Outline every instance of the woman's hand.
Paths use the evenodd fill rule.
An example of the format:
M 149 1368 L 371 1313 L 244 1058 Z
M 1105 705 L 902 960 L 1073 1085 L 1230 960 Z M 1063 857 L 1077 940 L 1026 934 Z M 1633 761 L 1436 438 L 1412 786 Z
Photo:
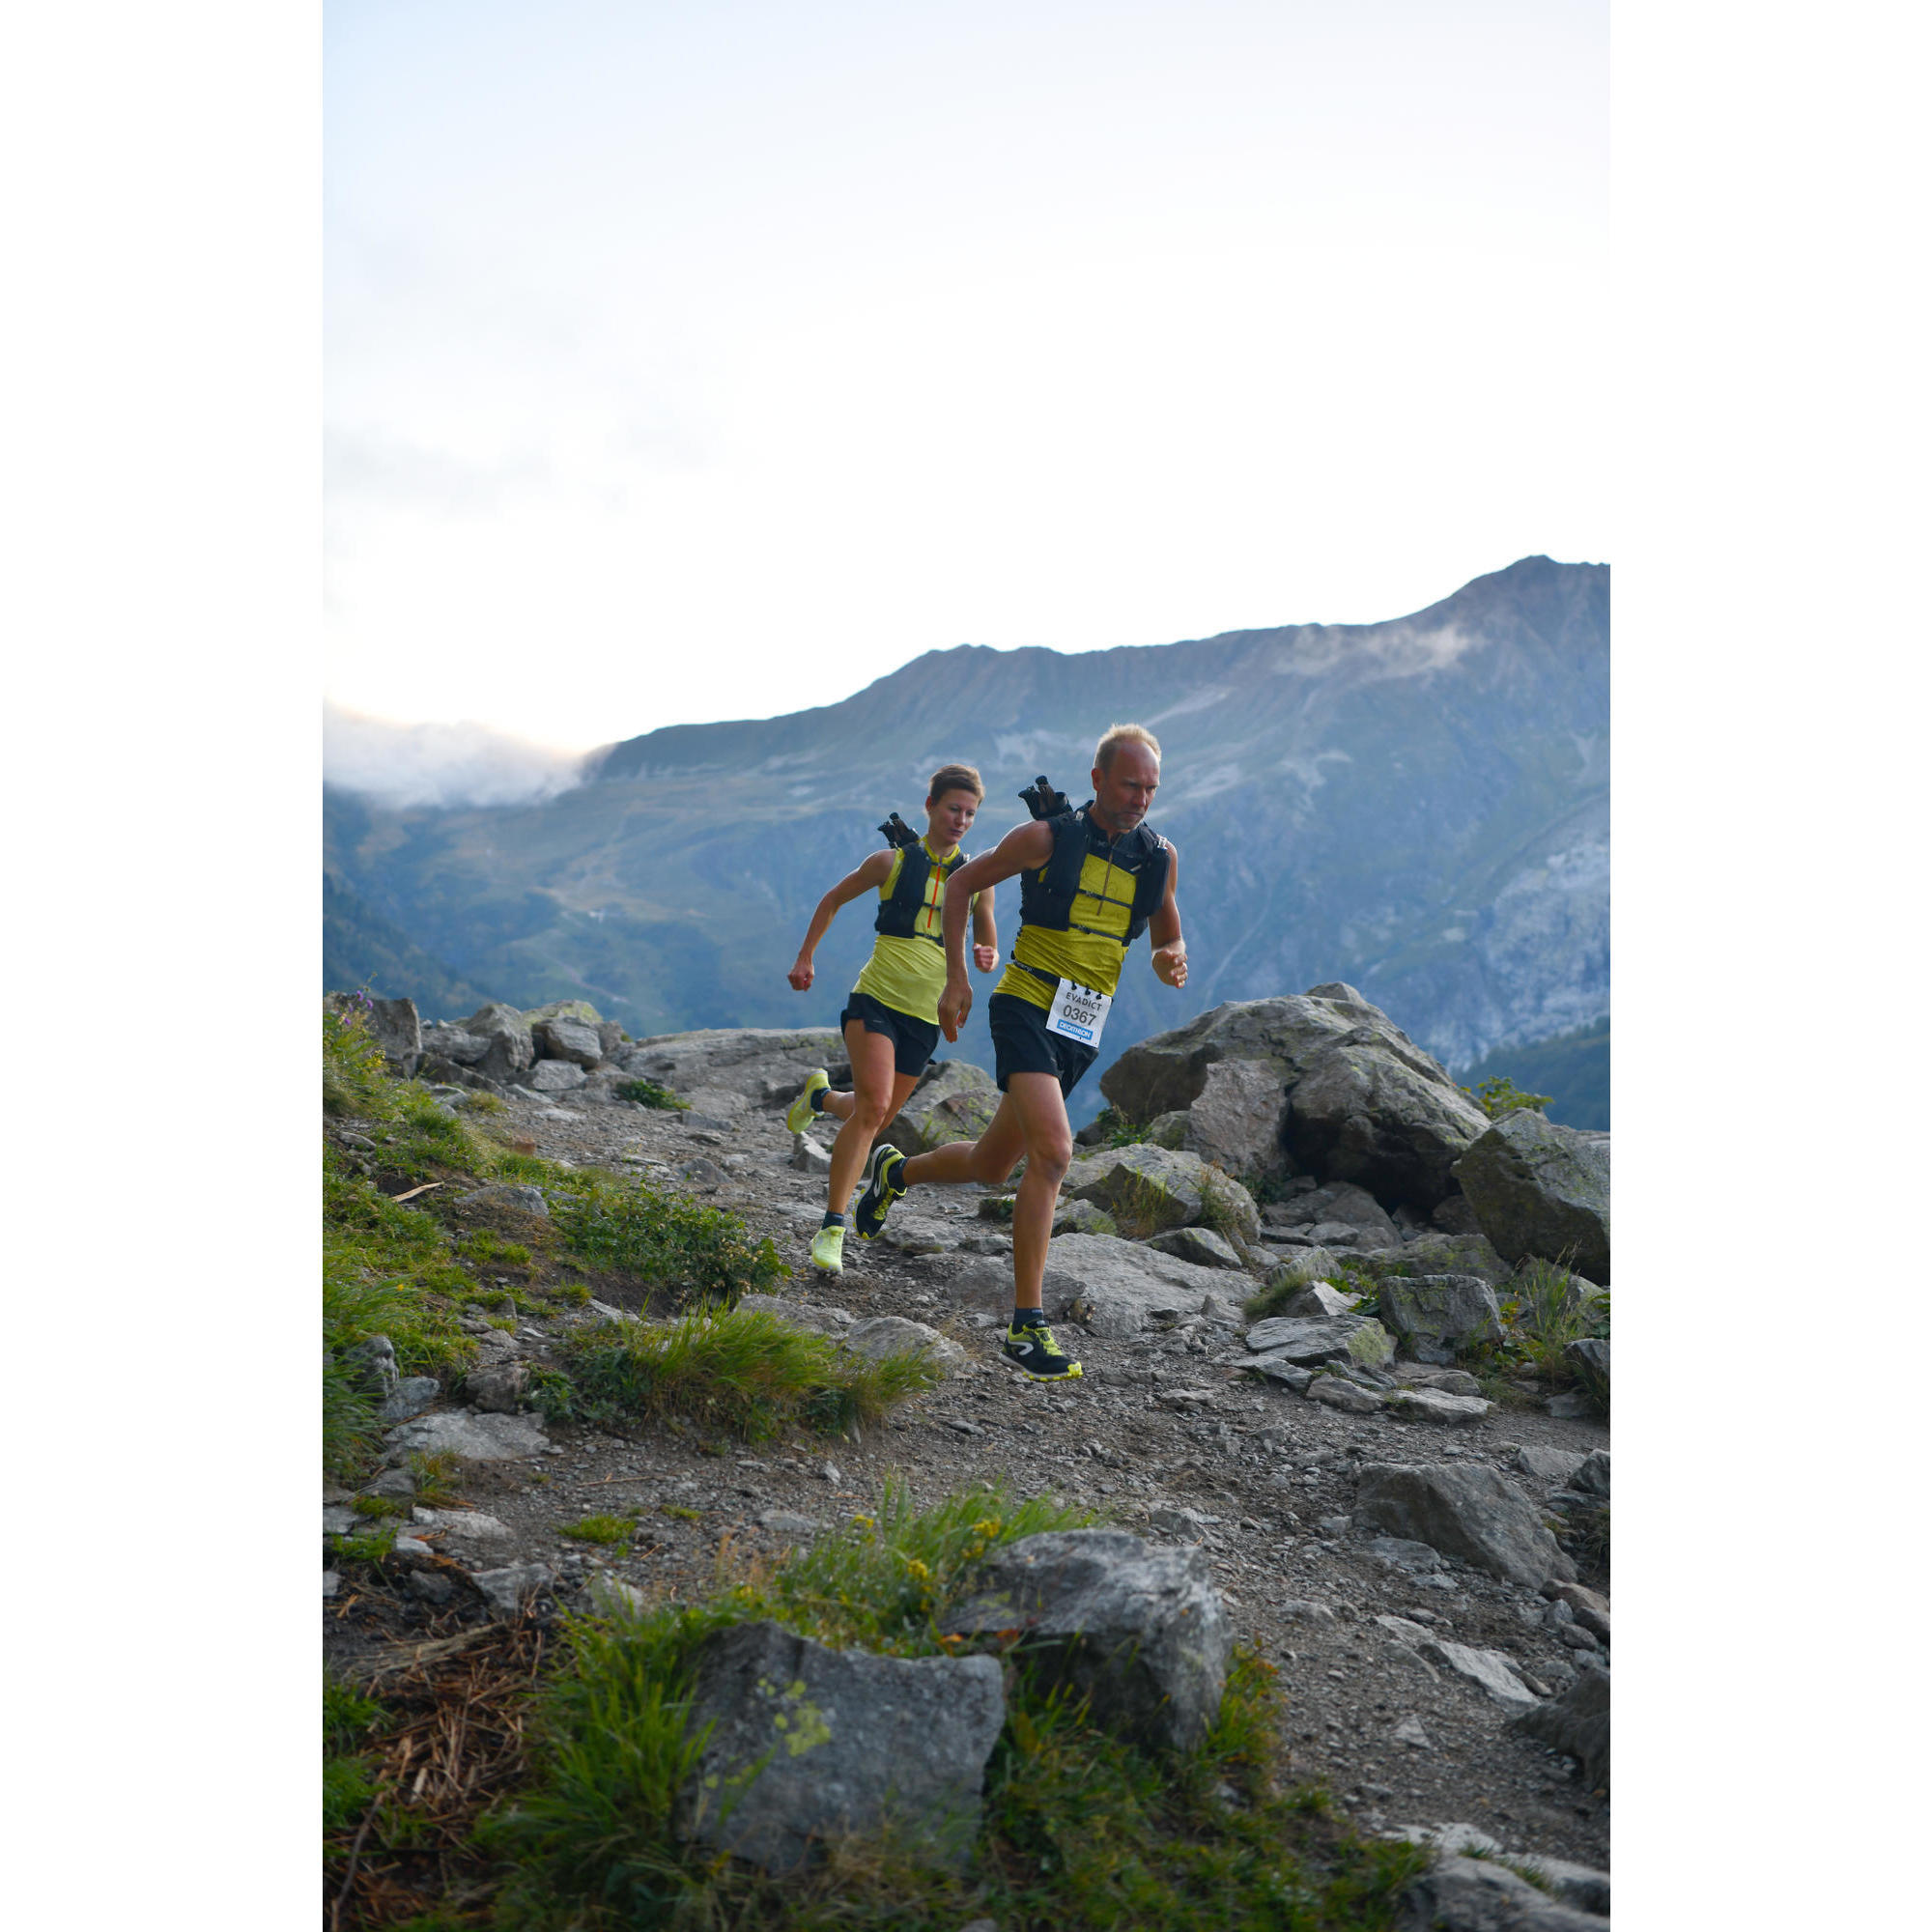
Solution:
M 998 952 L 995 947 L 977 943 L 972 949 L 975 967 L 981 973 L 991 972 L 998 962 Z

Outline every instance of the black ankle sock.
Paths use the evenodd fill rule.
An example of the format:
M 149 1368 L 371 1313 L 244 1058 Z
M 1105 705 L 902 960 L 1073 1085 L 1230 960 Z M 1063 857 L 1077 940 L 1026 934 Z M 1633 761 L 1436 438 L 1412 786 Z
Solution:
M 819 1114 L 823 1112 L 830 1088 L 820 1088 L 812 1091 L 809 1097 L 809 1105 L 812 1113 Z
M 1046 1325 L 1042 1309 L 1037 1307 L 1024 1308 L 1015 1307 L 1010 1326 L 1015 1328 Z
M 836 1227 L 842 1229 L 846 1224 L 844 1214 L 828 1211 L 823 1217 L 821 1224 L 821 1229 Z

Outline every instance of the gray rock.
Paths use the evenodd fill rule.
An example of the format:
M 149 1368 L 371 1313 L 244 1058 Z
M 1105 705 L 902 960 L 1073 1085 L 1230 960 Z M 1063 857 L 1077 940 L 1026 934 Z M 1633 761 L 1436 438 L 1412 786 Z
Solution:
M 1513 1662 L 1502 1653 L 1492 1649 L 1479 1649 L 1433 1637 L 1426 1637 L 1416 1646 L 1425 1658 L 1480 1687 L 1492 1699 L 1514 1711 L 1526 1711 L 1537 1701 L 1520 1679 Z
M 1281 1308 L 1280 1315 L 1288 1319 L 1318 1320 L 1349 1315 L 1359 1303 L 1360 1295 L 1338 1290 L 1326 1281 L 1316 1281 L 1301 1289 Z
M 1430 1388 L 1396 1388 L 1384 1397 L 1385 1406 L 1392 1412 L 1413 1419 L 1453 1427 L 1467 1427 L 1479 1422 L 1492 1412 L 1492 1405 L 1482 1397 L 1449 1393 Z
M 846 1055 L 842 1037 L 835 1030 L 757 1029 L 704 1029 L 649 1037 L 637 1041 L 611 1057 L 626 1074 L 650 1079 L 691 1100 L 699 1111 L 728 1120 L 748 1111 L 788 1107 L 814 1067 L 844 1068 Z
M 1116 1237 L 1120 1232 L 1118 1224 L 1110 1213 L 1091 1201 L 1082 1200 L 1058 1205 L 1052 1231 L 1053 1235 L 1083 1234 Z
M 1514 1463 L 1518 1470 L 1549 1487 L 1569 1487 L 1583 1460 L 1582 1454 L 1541 1445 L 1520 1445 L 1515 1452 Z
M 1530 1853 L 1512 1853 L 1509 1863 L 1538 1873 L 1551 1889 L 1558 1902 L 1582 1912 L 1607 1918 L 1611 1909 L 1610 1875 L 1606 1872 L 1545 1855 Z
M 439 1510 L 417 1506 L 412 1513 L 412 1525 L 420 1530 L 440 1532 L 448 1539 L 460 1543 L 501 1543 L 513 1540 L 513 1531 L 499 1520 L 483 1512 L 461 1510 Z
M 488 1043 L 483 1060 L 474 1064 L 477 1070 L 496 1081 L 506 1082 L 528 1069 L 536 1058 L 530 1029 L 519 1010 L 502 1003 L 488 1003 L 462 1023 L 462 1031 L 484 1038 Z
M 1073 1234 L 1049 1240 L 1041 1299 L 1050 1321 L 1076 1321 L 1097 1336 L 1120 1340 L 1195 1315 L 1208 1295 L 1225 1291 L 1229 1278 L 1224 1272 L 1168 1256 L 1136 1242 L 1096 1235 Z M 989 1258 L 967 1261 L 940 1284 L 952 1304 L 1000 1316 L 1011 1311 L 1013 1281 L 1010 1262 Z
M 522 1011 L 522 1019 L 533 1030 L 541 1023 L 562 1020 L 570 1021 L 595 1029 L 603 1024 L 598 1009 L 588 1001 L 571 998 L 557 1000 Z
M 1256 1060 L 1229 1059 L 1207 1066 L 1201 1090 L 1187 1108 L 1161 1118 L 1179 1122 L 1179 1132 L 1172 1145 L 1196 1153 L 1229 1174 L 1265 1179 L 1280 1174 L 1288 1164 L 1283 1136 L 1287 1122 L 1286 1089 L 1282 1079 L 1270 1065 Z
M 353 1508 L 343 1505 L 325 1505 L 323 1512 L 323 1536 L 343 1536 L 355 1534 L 361 1526 L 361 1520 Z
M 924 1255 L 948 1252 L 957 1246 L 957 1236 L 952 1223 L 938 1217 L 908 1213 L 895 1214 L 877 1239 L 880 1246 L 893 1252 L 907 1255 Z
M 459 1199 L 458 1206 L 470 1207 L 474 1206 L 513 1209 L 546 1219 L 551 1218 L 548 1204 L 541 1188 L 529 1183 L 494 1183 L 466 1192 Z
M 1578 1761 L 1580 1778 L 1586 1790 L 1608 1789 L 1610 1781 L 1610 1690 L 1607 1670 L 1585 1668 L 1562 1697 L 1540 1704 L 1511 1720 L 1518 1730 Z
M 1269 1206 L 1266 1218 L 1279 1227 L 1303 1229 L 1317 1242 L 1379 1249 L 1401 1246 L 1401 1231 L 1370 1191 L 1348 1181 L 1335 1181 L 1298 1193 Z M 1323 1228 L 1332 1232 L 1324 1237 Z
M 597 1027 L 575 1019 L 559 1017 L 533 1022 L 531 1029 L 533 1044 L 540 1061 L 554 1061 L 574 1064 L 579 1069 L 587 1072 L 605 1058 L 602 1043 Z
M 1341 1376 L 1331 1373 L 1314 1376 L 1305 1391 L 1306 1399 L 1347 1413 L 1364 1415 L 1376 1412 L 1383 1406 L 1384 1398 Z
M 880 1316 L 857 1321 L 838 1336 L 842 1347 L 874 1362 L 889 1356 L 926 1350 L 934 1362 L 952 1373 L 967 1361 L 966 1350 L 925 1323 L 895 1316 Z
M 1331 1623 L 1335 1621 L 1335 1613 L 1331 1605 L 1313 1600 L 1292 1599 L 1283 1602 L 1279 1606 L 1281 1615 L 1290 1621 L 1320 1623 Z
M 1610 1607 L 1606 1599 L 1578 1582 L 1544 1586 L 1555 1600 L 1564 1604 L 1577 1621 L 1606 1643 L 1610 1638 Z
M 740 1311 L 772 1315 L 798 1327 L 838 1338 L 854 1327 L 856 1319 L 850 1311 L 839 1308 L 824 1307 L 763 1293 L 749 1293 L 741 1296 L 735 1306 Z
M 1443 1562 L 1441 1554 L 1428 1544 L 1395 1537 L 1378 1537 L 1369 1544 L 1369 1553 L 1376 1560 L 1390 1568 L 1399 1569 L 1411 1574 L 1424 1574 L 1440 1570 Z
M 1581 1419 L 1598 1415 L 1601 1411 L 1594 1398 L 1580 1391 L 1568 1391 L 1549 1397 L 1546 1403 L 1547 1412 L 1556 1419 Z
M 1251 1357 L 1239 1365 L 1245 1372 L 1283 1385 L 1297 1393 L 1305 1394 L 1314 1379 L 1315 1370 L 1296 1364 L 1285 1356 L 1264 1354 Z
M 1569 1487 L 1584 1494 L 1608 1500 L 1610 1495 L 1610 1456 L 1607 1450 L 1596 1449 L 1583 1458 Z
M 953 1141 L 976 1141 L 991 1122 L 1003 1098 L 992 1077 L 974 1064 L 960 1060 L 934 1060 L 928 1064 L 907 1102 L 878 1137 L 908 1154 L 930 1151 Z
M 1476 1396 L 1481 1394 L 1481 1385 L 1476 1377 L 1463 1370 L 1429 1365 L 1420 1365 L 1398 1360 L 1390 1371 L 1397 1381 L 1406 1385 L 1433 1389 L 1445 1394 Z
M 420 1414 L 440 1398 L 441 1388 L 437 1378 L 426 1377 L 401 1378 L 379 1410 L 378 1419 L 383 1426 L 393 1426 Z
M 1104 1150 L 1070 1166 L 1061 1187 L 1065 1198 L 1090 1201 L 1109 1211 L 1125 1232 L 1143 1236 L 1200 1223 L 1212 1196 L 1224 1222 L 1245 1240 L 1257 1237 L 1261 1221 L 1252 1197 L 1241 1183 L 1211 1168 L 1197 1154 L 1138 1143 L 1123 1148 Z
M 1503 1259 L 1484 1235 L 1473 1233 L 1464 1235 L 1426 1234 L 1392 1250 L 1367 1253 L 1353 1259 L 1354 1269 L 1380 1282 L 1395 1276 L 1473 1275 L 1497 1289 L 1510 1279 L 1514 1265 Z
M 457 1586 L 449 1576 L 439 1570 L 417 1568 L 409 1572 L 403 1581 L 411 1594 L 439 1606 L 448 1605 L 457 1596 Z
M 1433 1749 L 1434 1746 L 1417 1715 L 1411 1714 L 1403 1719 L 1394 1728 L 1392 1735 L 1393 1741 L 1416 1749 Z
M 529 1092 L 552 1094 L 569 1092 L 585 1085 L 586 1075 L 582 1066 L 562 1059 L 546 1059 L 537 1061 L 525 1076 L 523 1083 Z
M 1303 1364 L 1322 1363 L 1350 1359 L 1376 1368 L 1393 1359 L 1394 1350 L 1386 1332 L 1376 1319 L 1348 1314 L 1321 1319 L 1272 1317 L 1255 1324 L 1246 1334 L 1247 1349 Z
M 1563 1360 L 1577 1377 L 1585 1392 L 1607 1413 L 1609 1404 L 1610 1382 L 1610 1345 L 1607 1339 L 1586 1338 L 1568 1342 L 1563 1350 Z
M 943 1620 L 944 1632 L 968 1636 L 1020 1628 L 1023 1647 L 1051 1678 L 1089 1699 L 1095 1722 L 1146 1745 L 1185 1749 L 1200 1742 L 1218 1713 L 1235 1634 L 1203 1550 L 1154 1547 L 1120 1530 L 1085 1529 L 1026 1537 L 994 1552 L 974 1580 L 972 1598 Z
M 677 1177 L 687 1187 L 699 1192 L 713 1192 L 725 1181 L 725 1172 L 717 1163 L 702 1155 L 697 1155 L 680 1164 L 676 1170 Z
M 398 1077 L 408 1079 L 416 1073 L 423 1050 L 422 1030 L 415 1003 L 408 999 L 370 999 L 367 995 L 335 993 L 325 996 L 325 1008 L 346 1016 L 360 1015 L 363 1028 L 382 1050 L 387 1069 Z
M 488 1056 L 491 1042 L 488 1037 L 470 1033 L 461 1027 L 446 1023 L 438 1023 L 422 1029 L 422 1064 L 426 1067 L 431 1061 L 465 1068 L 478 1067 Z
M 1301 1165 L 1333 1179 L 1351 1180 L 1425 1211 L 1451 1191 L 1450 1164 L 1484 1129 L 1486 1118 L 1438 1063 L 1408 1040 L 1378 1009 L 1359 1000 L 1311 996 L 1225 1003 L 1181 1028 L 1130 1046 L 1101 1078 L 1102 1093 L 1129 1118 L 1146 1121 L 1176 1108 L 1190 1108 L 1206 1090 L 1209 1066 L 1232 1060 L 1257 1062 L 1290 1099 L 1285 1131 L 1291 1152 Z
M 366 1393 L 386 1398 L 397 1390 L 399 1379 L 394 1344 L 386 1335 L 375 1334 L 341 1351 L 337 1361 L 347 1373 L 355 1386 Z
M 805 1132 L 795 1132 L 789 1165 L 793 1170 L 812 1175 L 828 1175 L 831 1167 L 831 1150 Z
M 587 1314 L 602 1321 L 636 1322 L 641 1319 L 639 1315 L 592 1297 L 584 1305 Z
M 1226 1237 L 1211 1229 L 1201 1227 L 1190 1227 L 1171 1231 L 1154 1236 L 1146 1243 L 1150 1248 L 1200 1265 L 1238 1270 L 1244 1266 L 1242 1257 Z
M 536 1593 L 550 1585 L 554 1575 L 548 1566 L 534 1561 L 469 1573 L 469 1580 L 499 1617 L 514 1617 Z
M 487 1413 L 515 1414 L 528 1387 L 529 1370 L 521 1362 L 503 1362 L 470 1370 L 464 1378 L 464 1394 L 474 1407 Z
M 607 1617 L 619 1618 L 640 1616 L 649 1609 L 651 1601 L 644 1591 L 620 1579 L 600 1574 L 591 1577 L 586 1585 L 586 1595 L 594 1611 Z
M 1567 1263 L 1593 1282 L 1610 1283 L 1610 1180 L 1608 1141 L 1551 1122 L 1533 1110 L 1520 1107 L 1492 1124 L 1456 1163 L 1455 1173 L 1488 1237 L 1504 1258 L 1513 1262 L 1531 1256 Z
M 1378 1306 L 1382 1321 L 1423 1363 L 1452 1364 L 1459 1350 L 1481 1343 L 1498 1343 L 1504 1338 L 1495 1292 L 1481 1277 L 1463 1274 L 1433 1274 L 1418 1276 L 1385 1275 L 1379 1284 Z
M 1364 1464 L 1357 1481 L 1357 1512 L 1397 1537 L 1423 1542 L 1509 1581 L 1534 1589 L 1548 1578 L 1575 1580 L 1577 1571 L 1525 1495 L 1492 1468 L 1463 1464 Z
M 1492 1858 L 1443 1858 L 1406 1889 L 1398 1909 L 1397 1932 L 1604 1932 L 1605 1921 L 1556 1900 Z
M 480 1462 L 517 1460 L 543 1453 L 548 1441 L 538 1418 L 527 1415 L 440 1413 L 410 1421 L 386 1432 L 384 1439 L 392 1456 L 398 1459 L 409 1453 L 449 1453 L 465 1460 Z
M 322 1585 L 322 1594 L 325 1599 L 332 1599 L 338 1594 L 341 1579 L 339 1571 L 327 1570 L 323 1573 Z
M 717 1631 L 697 1648 L 689 1734 L 702 1739 L 695 1771 L 676 1796 L 672 1828 L 679 1838 L 714 1846 L 777 1873 L 801 1867 L 831 1838 L 891 1831 L 936 1861 L 963 1865 L 978 1829 L 985 1766 L 1005 1721 L 1000 1666 L 991 1657 L 904 1659 L 830 1650 L 768 1621 Z
M 755 1520 L 760 1527 L 777 1533 L 803 1536 L 814 1533 L 817 1526 L 812 1519 L 785 1509 L 770 1508 L 759 1512 Z
M 394 1497 L 408 1497 L 414 1494 L 416 1486 L 414 1477 L 406 1468 L 390 1467 L 380 1471 L 358 1493 L 369 1495 Z

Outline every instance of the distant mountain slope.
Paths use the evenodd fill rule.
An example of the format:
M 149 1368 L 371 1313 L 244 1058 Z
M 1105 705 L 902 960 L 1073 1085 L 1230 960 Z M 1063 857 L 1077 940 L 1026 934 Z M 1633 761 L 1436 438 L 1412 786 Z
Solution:
M 891 808 L 912 816 L 930 770 L 950 757 L 978 763 L 990 792 L 972 849 L 983 849 L 1024 814 L 1013 794 L 1039 770 L 1080 799 L 1094 739 L 1116 718 L 1139 718 L 1162 737 L 1164 781 L 1152 822 L 1176 841 L 1194 976 L 1180 996 L 1157 987 L 1138 952 L 1109 1028 L 1111 1050 L 1230 998 L 1258 997 L 1338 978 L 1350 980 L 1449 1065 L 1582 1026 L 1608 1009 L 1608 570 L 1533 557 L 1475 581 L 1430 610 L 1378 625 L 1296 625 L 1165 645 L 1075 654 L 966 646 L 926 655 L 839 703 L 773 720 L 671 727 L 613 745 L 582 786 L 538 805 L 386 810 L 341 791 L 327 797 L 329 871 L 455 974 L 523 1004 L 582 992 L 638 1033 L 702 1024 L 831 1023 L 870 942 L 865 907 L 848 908 L 821 952 L 814 992 L 793 995 L 782 976 L 819 893 L 878 842 L 873 828 Z M 989 1044 L 977 1015 L 961 1049 L 990 1065 Z M 1018 901 L 1001 894 L 1002 943 L 1009 943 Z
M 1509 1077 L 1520 1091 L 1549 1095 L 1546 1117 L 1562 1124 L 1578 1128 L 1608 1129 L 1610 1125 L 1610 1021 L 1606 1018 L 1596 1024 L 1539 1042 L 1499 1048 L 1455 1077 L 1473 1090 L 1482 1080 L 1500 1075 Z
M 346 990 L 364 987 L 383 998 L 411 997 L 439 1014 L 472 1011 L 487 996 L 415 945 L 400 927 L 369 910 L 355 894 L 324 874 L 324 989 Z

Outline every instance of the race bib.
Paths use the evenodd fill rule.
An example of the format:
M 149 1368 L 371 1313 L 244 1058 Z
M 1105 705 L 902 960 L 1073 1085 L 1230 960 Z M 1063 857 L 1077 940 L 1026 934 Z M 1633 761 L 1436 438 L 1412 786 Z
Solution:
M 1112 1003 L 1112 996 L 1095 992 L 1063 977 L 1047 1013 L 1046 1029 L 1091 1047 L 1098 1044 Z

